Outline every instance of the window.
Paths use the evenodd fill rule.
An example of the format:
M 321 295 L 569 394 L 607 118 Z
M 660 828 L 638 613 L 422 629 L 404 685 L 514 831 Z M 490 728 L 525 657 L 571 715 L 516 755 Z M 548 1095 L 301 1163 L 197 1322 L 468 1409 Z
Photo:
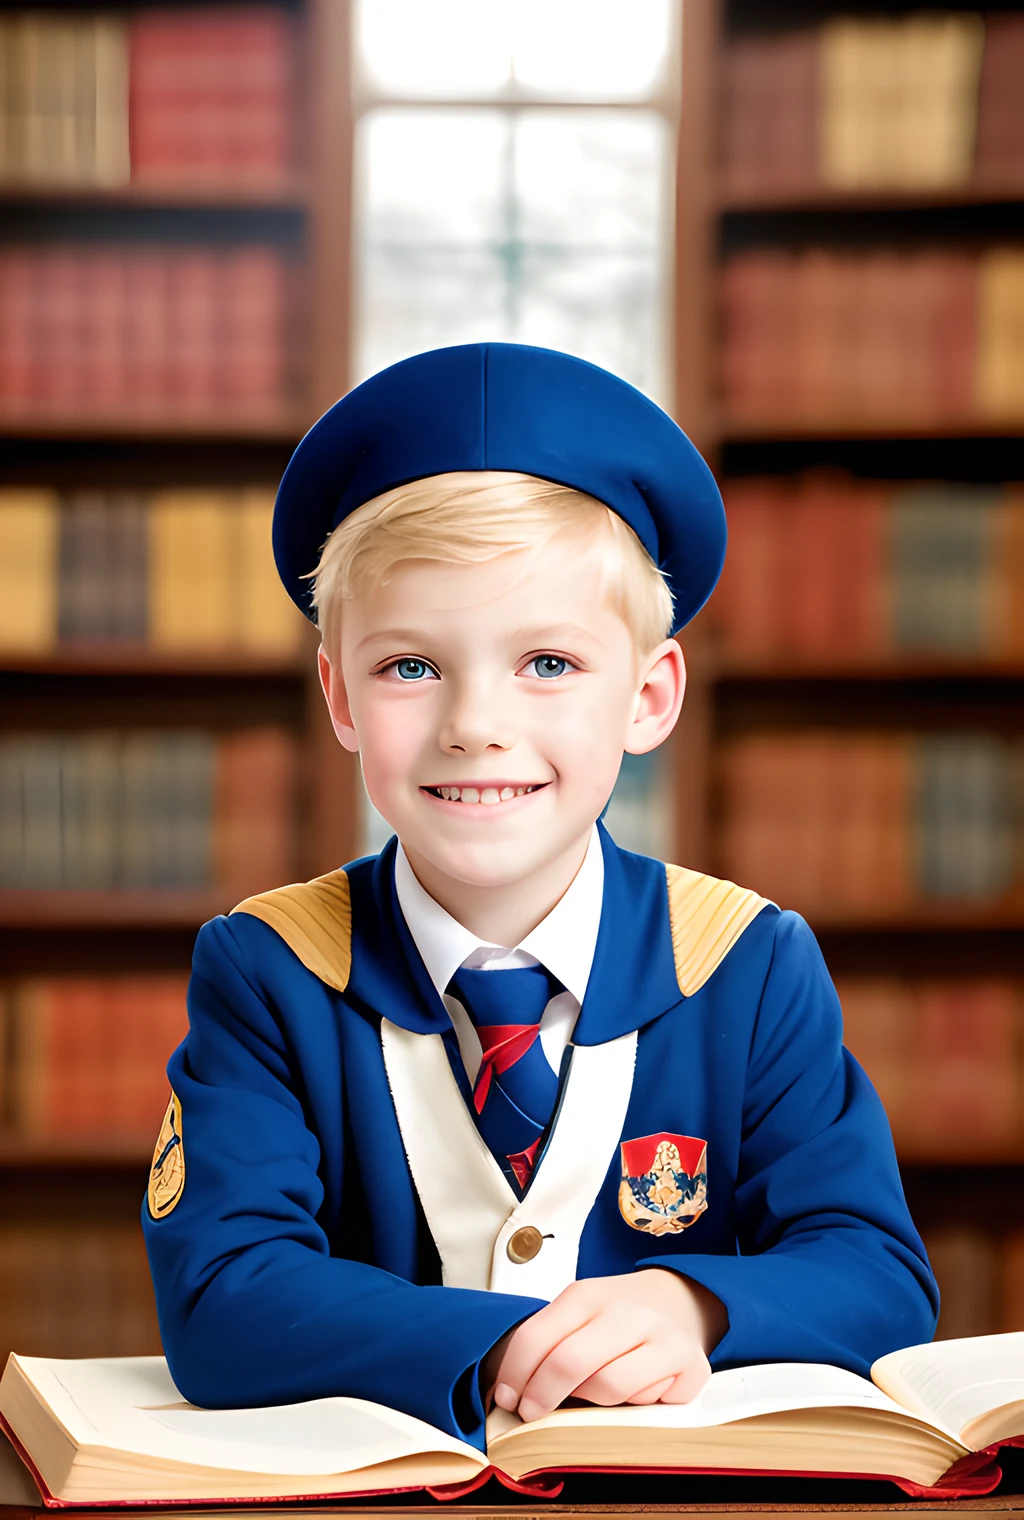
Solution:
M 526 342 L 565 349 L 611 369 L 661 401 L 667 399 L 670 347 L 669 257 L 672 215 L 676 4 L 669 0 L 362 0 L 356 7 L 355 376 L 359 379 L 410 353 L 437 346 L 485 339 Z
M 353 371 L 356 382 L 407 355 L 447 344 L 486 340 L 515 341 L 562 349 L 611 369 L 665 405 L 671 368 L 671 267 L 679 0 L 357 0 L 354 9 L 355 133 Z M 651 778 L 650 806 L 667 791 L 650 763 L 630 773 L 630 798 L 618 837 L 628 847 L 625 815 L 641 816 L 634 796 L 640 771 Z M 390 831 L 367 803 L 367 848 L 377 849 Z M 654 852 L 650 817 L 635 845 Z

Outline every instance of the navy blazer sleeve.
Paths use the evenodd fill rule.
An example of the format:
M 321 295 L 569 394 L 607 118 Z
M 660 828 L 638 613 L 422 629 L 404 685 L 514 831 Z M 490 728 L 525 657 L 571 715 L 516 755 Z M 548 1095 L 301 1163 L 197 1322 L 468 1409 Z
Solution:
M 673 1268 L 709 1288 L 726 1306 L 730 1327 L 711 1357 L 713 1368 L 769 1361 L 815 1361 L 845 1366 L 867 1375 L 872 1360 L 896 1347 L 926 1342 L 934 1333 L 939 1299 L 922 1244 L 907 1211 L 886 1114 L 864 1071 L 843 1047 L 840 1004 L 813 934 L 800 916 L 786 911 L 777 917 L 774 947 L 753 1026 L 747 1069 L 735 1205 L 737 1255 L 652 1256 L 641 1265 Z
M 277 1404 L 343 1394 L 390 1404 L 483 1447 L 483 1418 L 477 1375 L 479 1362 L 503 1335 L 541 1305 L 538 1300 L 439 1286 L 418 1286 L 357 1258 L 367 1250 L 353 1222 L 348 1256 L 333 1255 L 317 1216 L 323 1199 L 318 1141 L 307 1125 L 285 1033 L 245 955 L 236 920 L 221 917 L 205 925 L 197 938 L 189 994 L 190 1033 L 168 1063 L 171 1084 L 181 1102 L 185 1184 L 174 1211 L 155 1221 L 144 1203 L 143 1219 L 165 1351 L 174 1381 L 188 1400 L 209 1407 Z

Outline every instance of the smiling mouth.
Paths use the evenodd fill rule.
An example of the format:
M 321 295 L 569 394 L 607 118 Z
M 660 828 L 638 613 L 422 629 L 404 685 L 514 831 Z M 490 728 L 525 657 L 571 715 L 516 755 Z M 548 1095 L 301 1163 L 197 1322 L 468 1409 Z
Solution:
M 523 785 L 485 786 L 481 787 L 467 786 L 425 786 L 420 789 L 441 800 L 462 804 L 491 806 L 539 791 L 546 787 L 549 783 L 536 783 Z

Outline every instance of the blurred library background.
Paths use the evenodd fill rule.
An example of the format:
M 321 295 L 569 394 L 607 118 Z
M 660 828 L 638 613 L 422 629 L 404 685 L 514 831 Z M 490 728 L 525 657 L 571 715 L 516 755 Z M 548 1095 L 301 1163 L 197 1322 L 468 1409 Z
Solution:
M 315 672 L 316 637 L 278 588 L 268 545 L 274 486 L 299 436 L 348 387 L 398 357 L 437 345 L 492 337 L 564 348 L 615 370 L 671 410 L 716 467 L 730 514 L 730 553 L 720 592 L 684 637 L 691 683 L 680 729 L 662 753 L 625 765 L 608 817 L 620 844 L 739 880 L 810 919 L 843 997 L 848 1041 L 887 1102 L 909 1199 L 943 1287 L 942 1336 L 1024 1328 L 1024 297 L 1024 12 L 833 0 L 293 0 L 35 5 L 0 2 L 0 1356 L 129 1354 L 160 1347 L 137 1218 L 166 1092 L 163 1063 L 183 1032 L 190 949 L 199 924 L 250 893 L 329 870 L 381 842 L 382 827 L 328 725 Z

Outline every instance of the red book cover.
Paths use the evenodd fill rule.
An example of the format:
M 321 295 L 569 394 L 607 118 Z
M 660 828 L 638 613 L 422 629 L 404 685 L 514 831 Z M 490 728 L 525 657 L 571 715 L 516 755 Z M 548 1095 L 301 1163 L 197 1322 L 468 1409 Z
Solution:
M 817 34 L 811 31 L 787 31 L 780 34 L 743 37 L 732 40 L 724 50 L 722 90 L 719 117 L 722 158 L 728 183 L 741 192 L 768 183 L 775 185 L 802 187 L 818 181 L 818 105 L 819 79 Z
M 971 980 L 924 984 L 918 995 L 917 1027 L 915 1139 L 922 1149 L 951 1148 L 959 1159 L 1007 1153 L 1017 1139 L 1020 1073 L 1019 1054 L 1022 1033 L 1016 989 L 1011 982 Z
M 0 407 L 9 412 L 23 410 L 32 398 L 37 357 L 36 317 L 38 304 L 36 263 L 33 252 L 25 247 L 9 245 L 0 250 Z
M 793 366 L 791 355 L 799 310 L 794 259 L 788 254 L 771 252 L 739 255 L 729 260 L 721 274 L 721 306 L 720 383 L 730 410 L 741 416 L 792 412 Z
M 1017 13 L 989 13 L 986 17 L 986 34 L 981 73 L 975 158 L 975 173 L 979 180 L 1004 178 L 1013 181 L 1018 177 L 1024 156 L 1024 117 L 1020 105 L 1020 82 L 1024 74 L 1024 15 Z
M 171 255 L 168 265 L 168 376 L 171 405 L 180 415 L 206 414 L 220 402 L 222 393 L 219 373 L 226 360 L 219 339 L 220 300 L 222 295 L 221 255 L 211 250 L 191 249 Z
M 726 482 L 724 495 L 729 531 L 729 548 L 722 575 L 709 609 L 730 653 L 762 657 L 779 648 L 779 616 L 784 590 L 782 582 L 784 488 L 775 479 L 754 479 Z
M 276 887 L 292 879 L 297 752 L 294 739 L 285 729 L 267 728 L 226 735 L 218 745 L 214 833 L 215 872 L 217 880 L 241 897 Z
M 140 247 L 122 253 L 126 292 L 125 346 L 127 393 L 133 410 L 146 415 L 159 415 L 167 410 L 171 393 L 170 361 L 171 341 L 170 280 L 171 254 L 162 248 Z
M 156 10 L 141 12 L 132 23 L 130 43 L 130 139 L 133 176 L 141 181 L 238 182 L 272 185 L 282 182 L 293 162 L 295 43 L 292 18 L 283 8 L 270 6 L 221 7 L 192 11 Z
M 120 413 L 125 410 L 130 398 L 128 382 L 127 343 L 128 338 L 126 262 L 123 252 L 114 246 L 82 250 L 84 302 L 82 317 L 84 368 L 81 401 L 91 411 Z

